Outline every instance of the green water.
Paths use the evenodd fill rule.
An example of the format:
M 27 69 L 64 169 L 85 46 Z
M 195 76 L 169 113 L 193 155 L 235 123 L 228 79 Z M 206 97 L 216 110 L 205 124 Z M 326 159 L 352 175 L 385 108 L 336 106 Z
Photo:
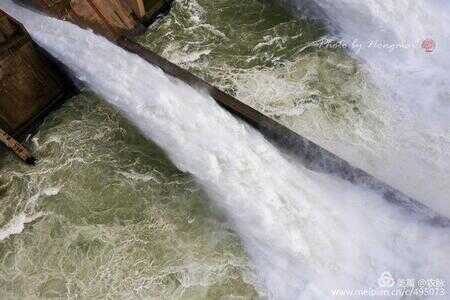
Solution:
M 87 92 L 69 101 L 49 117 L 28 145 L 39 159 L 38 166 L 31 168 L 21 163 L 10 154 L 2 153 L 0 160 L 1 171 L 0 180 L 0 227 L 3 234 L 12 226 L 10 220 L 15 216 L 26 215 L 28 223 L 20 234 L 9 236 L 0 242 L 0 299 L 9 299 L 61 297 L 66 298 L 94 298 L 217 299 L 228 296 L 241 296 L 247 299 L 256 297 L 253 274 L 236 234 L 230 229 L 222 216 L 211 207 L 190 176 L 177 170 L 156 146 L 142 137 L 135 129 L 102 101 Z
M 383 129 L 389 118 L 389 112 L 380 104 L 379 93 L 368 82 L 367 77 L 357 61 L 350 57 L 344 49 L 313 46 L 315 42 L 327 35 L 324 25 L 308 20 L 301 20 L 289 15 L 288 11 L 277 5 L 277 1 L 245 0 L 176 0 L 170 13 L 149 29 L 146 35 L 137 38 L 138 42 L 222 89 L 261 112 L 274 118 L 286 126 L 366 170 L 371 170 L 371 162 L 378 156 L 379 140 L 388 140 L 383 135 Z
M 86 92 L 68 102 L 50 116 L 28 144 L 40 161 L 34 169 L 24 165 L 10 154 L 0 153 L 0 299 L 43 298 L 85 298 L 208 299 L 244 299 L 261 298 L 265 295 L 249 263 L 238 237 L 229 227 L 224 217 L 214 208 L 189 176 L 178 171 L 155 145 L 143 138 L 136 129 L 94 95 Z M 311 47 L 310 43 L 326 34 L 322 25 L 292 18 L 281 8 L 267 1 L 247 0 L 177 0 L 169 15 L 150 28 L 145 36 L 138 38 L 139 42 L 306 136 L 329 146 L 359 130 L 358 124 L 372 120 L 377 111 L 371 106 L 371 93 L 357 64 L 342 51 Z M 377 133 L 367 130 L 360 134 L 370 140 Z
M 448 188 L 445 163 L 448 157 L 444 142 L 448 133 L 434 125 L 438 118 L 422 115 L 421 108 L 413 108 L 414 96 L 410 99 L 395 96 L 395 86 L 402 80 L 384 78 L 390 82 L 382 83 L 382 78 L 372 78 L 379 72 L 377 59 L 365 62 L 357 59 L 345 49 L 319 47 L 316 42 L 328 35 L 322 24 L 288 15 L 290 10 L 276 5 L 280 0 L 176 0 L 170 14 L 151 27 L 145 35 L 137 38 L 138 42 L 234 96 L 238 99 L 347 161 L 413 198 L 439 211 L 441 206 L 436 204 L 446 197 L 441 193 Z M 383 90 L 377 90 L 376 83 Z M 404 87 L 398 86 L 400 92 Z

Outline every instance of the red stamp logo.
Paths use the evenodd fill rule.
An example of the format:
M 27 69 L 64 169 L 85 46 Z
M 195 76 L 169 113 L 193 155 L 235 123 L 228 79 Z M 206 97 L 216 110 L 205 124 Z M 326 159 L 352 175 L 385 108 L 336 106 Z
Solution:
M 434 51 L 436 45 L 433 39 L 429 38 L 426 39 L 422 41 L 421 47 L 427 52 L 433 52 L 433 49 Z

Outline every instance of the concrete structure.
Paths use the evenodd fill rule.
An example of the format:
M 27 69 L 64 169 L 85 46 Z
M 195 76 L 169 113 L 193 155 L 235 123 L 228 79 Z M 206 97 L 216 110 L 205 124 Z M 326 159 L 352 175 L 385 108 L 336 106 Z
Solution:
M 124 35 L 131 35 L 144 32 L 145 28 L 143 24 L 148 25 L 148 20 L 153 18 L 162 8 L 168 5 L 172 1 L 164 0 L 67 0 L 20 0 L 25 4 L 31 5 L 49 14 L 61 19 L 70 21 L 83 27 L 87 27 L 91 28 L 98 33 L 110 39 L 115 40 Z
M 292 131 L 284 126 L 204 81 L 187 71 L 166 60 L 157 54 L 118 34 L 114 30 L 108 31 L 104 34 L 113 39 L 122 48 L 138 55 L 151 64 L 159 67 L 168 74 L 175 77 L 196 88 L 207 91 L 220 105 L 249 123 L 266 135 L 270 140 L 291 152 L 301 159 L 306 167 L 316 171 L 334 174 L 355 184 L 370 188 L 383 196 L 386 200 L 399 204 L 401 208 L 410 212 L 419 213 L 422 218 L 428 222 L 445 226 L 450 226 L 450 220 L 441 216 L 413 199 L 360 169 L 354 167 L 344 160 L 336 156 L 325 149 Z M 73 4 L 84 5 L 86 15 L 90 15 L 95 20 L 95 26 L 101 26 L 100 18 L 105 17 L 106 6 L 99 12 L 90 13 L 96 7 L 99 11 L 101 7 L 89 3 L 104 3 L 104 0 L 60 0 L 57 4 L 69 3 L 71 6 L 62 6 L 70 10 L 58 8 L 55 12 L 63 19 L 71 16 Z M 81 18 L 72 20 L 81 25 L 89 26 L 89 22 L 85 23 Z M 116 23 L 108 23 L 110 17 L 106 17 L 102 25 Z M 33 1 L 46 2 L 51 0 L 31 0 Z M 113 13 L 116 6 L 112 5 Z M 120 3 L 116 0 L 110 2 Z M 128 0 L 122 0 L 123 4 Z M 160 0 L 148 0 L 155 2 Z M 52 8 L 48 5 L 47 9 Z
M 59 69 L 31 39 L 23 28 L 11 18 L 4 13 L 0 11 L 0 141 L 28 163 L 34 163 L 34 159 L 29 152 L 12 137 L 23 133 L 40 118 L 46 115 L 53 106 L 73 91 L 73 87 Z M 122 36 L 134 34 L 145 29 L 141 22 L 151 20 L 163 8 L 168 6 L 169 0 L 26 0 L 17 0 L 26 5 L 31 5 L 55 17 L 73 22 L 83 27 L 91 28 L 112 40 L 116 40 Z
M 145 16 L 146 12 L 145 6 L 143 0 L 126 0 L 125 2 L 132 10 L 137 17 L 142 18 Z
M 59 72 L 52 63 L 41 51 L 38 47 L 31 39 L 23 28 L 4 13 L 0 11 L 0 127 L 9 133 L 13 135 L 20 133 L 54 104 L 63 97 L 67 89 L 67 83 L 63 74 Z
M 14 152 L 22 159 L 28 163 L 33 164 L 35 160 L 27 149 L 18 143 L 11 135 L 18 135 L 26 130 L 30 125 L 41 117 L 55 104 L 64 97 L 69 85 L 64 76 L 56 67 L 40 50 L 34 43 L 22 27 L 0 10 L 0 141 Z

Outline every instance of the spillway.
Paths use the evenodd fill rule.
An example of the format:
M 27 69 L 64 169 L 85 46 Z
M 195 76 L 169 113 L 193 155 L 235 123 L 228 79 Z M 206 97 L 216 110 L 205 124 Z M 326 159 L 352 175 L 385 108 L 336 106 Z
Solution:
M 0 7 L 23 22 L 36 41 L 71 70 L 76 77 L 126 116 L 143 134 L 161 147 L 180 170 L 190 173 L 219 208 L 224 211 L 229 221 L 242 240 L 259 276 L 273 299 L 323 299 L 330 298 L 333 288 L 379 288 L 378 279 L 383 272 L 390 272 L 397 278 L 442 278 L 449 282 L 450 254 L 450 237 L 448 228 L 436 227 L 422 222 L 414 215 L 409 215 L 383 200 L 378 195 L 331 176 L 310 171 L 290 157 L 284 155 L 258 132 L 223 109 L 204 91 L 199 91 L 167 75 L 156 67 L 112 44 L 105 39 L 71 24 L 46 17 L 26 10 L 6 1 Z
M 369 99 L 377 104 L 379 116 L 372 125 L 383 124 L 382 129 L 377 130 L 376 142 L 364 141 L 364 145 L 370 143 L 370 150 L 361 147 L 360 154 L 356 153 L 352 159 L 337 149 L 333 151 L 358 166 L 446 216 L 450 216 L 450 207 L 448 203 L 450 186 L 447 173 L 450 167 L 450 124 L 449 120 L 450 112 L 450 82 L 448 74 L 450 67 L 450 32 L 448 26 L 450 22 L 450 3 L 444 0 L 416 1 L 400 0 L 368 1 L 346 0 L 279 0 L 288 5 L 292 13 L 302 16 L 318 18 L 326 24 L 330 32 L 325 38 L 341 42 L 345 46 L 345 50 L 360 62 L 360 67 L 377 89 L 377 99 Z M 431 49 L 424 49 L 426 40 L 431 42 Z M 368 131 L 367 126 L 361 126 L 360 131 Z

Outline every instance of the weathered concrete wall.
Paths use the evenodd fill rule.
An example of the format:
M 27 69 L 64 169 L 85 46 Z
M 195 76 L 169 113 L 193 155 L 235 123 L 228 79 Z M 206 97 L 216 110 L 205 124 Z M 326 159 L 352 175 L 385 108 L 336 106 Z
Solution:
M 44 114 L 48 107 L 64 95 L 67 84 L 64 75 L 57 71 L 48 59 L 42 55 L 37 47 L 22 27 L 1 11 L 0 13 L 0 127 L 13 135 L 26 127 L 39 115 Z M 30 4 L 58 18 L 71 21 L 84 27 L 89 27 L 109 38 L 115 40 L 124 35 L 131 33 L 141 26 L 139 20 L 146 16 L 157 14 L 160 9 L 167 6 L 171 0 L 36 0 L 19 0 L 25 4 Z
M 145 16 L 146 12 L 145 6 L 143 0 L 124 0 L 124 1 L 133 11 L 138 18 L 141 18 Z
M 20 132 L 29 125 L 45 111 L 56 102 L 62 98 L 66 91 L 67 87 L 63 75 L 53 68 L 52 64 L 40 51 L 21 26 L 16 23 L 4 13 L 0 11 L 0 127 L 12 135 Z
M 27 4 L 31 4 L 41 10 L 59 18 L 73 22 L 82 26 L 91 28 L 105 36 L 113 39 L 126 33 L 136 29 L 138 26 L 138 19 L 128 5 L 124 5 L 125 1 L 119 0 L 23 0 Z
M 49 14 L 64 20 L 70 21 L 83 27 L 88 27 L 100 34 L 114 40 L 124 35 L 134 34 L 142 32 L 146 29 L 142 24 L 142 20 L 151 18 L 163 7 L 172 1 L 164 0 L 69 0 L 20 0 L 25 4 L 31 5 Z
M 0 141 L 15 152 L 19 157 L 28 162 L 34 162 L 34 159 L 28 151 L 13 139 L 10 135 L 16 136 L 22 134 L 44 116 L 58 102 L 72 93 L 74 89 L 72 85 L 58 67 L 30 38 L 22 26 L 21 26 L 0 10 Z M 87 27 L 112 40 L 116 40 L 126 35 L 136 34 L 145 30 L 143 23 L 148 24 L 162 8 L 167 8 L 171 0 L 28 0 L 16 0 L 26 5 L 30 5 L 60 19 L 67 20 L 86 28 Z

